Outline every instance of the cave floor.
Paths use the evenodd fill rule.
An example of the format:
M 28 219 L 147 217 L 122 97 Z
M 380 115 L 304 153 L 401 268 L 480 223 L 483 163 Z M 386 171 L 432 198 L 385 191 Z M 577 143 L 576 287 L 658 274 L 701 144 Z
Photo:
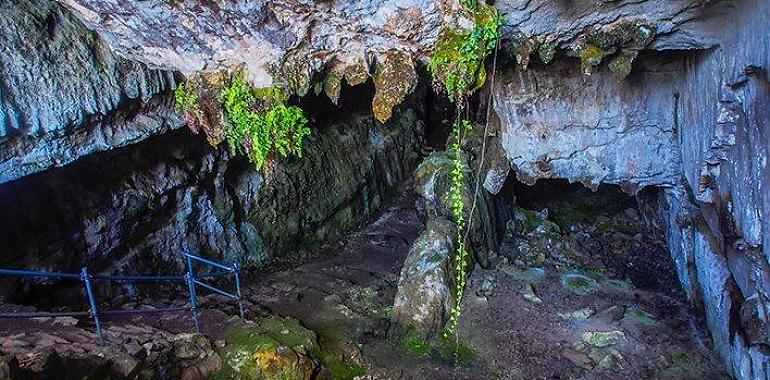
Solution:
M 302 264 L 256 276 L 243 288 L 248 319 L 258 319 L 273 315 L 295 318 L 316 333 L 323 349 L 340 353 L 367 372 L 361 379 L 728 379 L 714 353 L 706 347 L 701 328 L 678 299 L 667 294 L 635 288 L 630 282 L 606 277 L 598 273 L 536 268 L 524 268 L 502 263 L 492 270 L 474 269 L 465 296 L 458 342 L 416 341 L 388 336 L 388 326 L 400 270 L 412 242 L 423 228 L 415 207 L 415 197 L 410 191 L 403 191 L 393 205 L 366 227 L 308 259 Z M 59 318 L 0 322 L 0 351 L 7 356 L 15 356 L 22 366 L 42 366 L 39 352 L 54 350 L 61 355 L 86 357 L 90 352 L 105 351 L 94 343 L 93 326 L 87 321 Z M 173 340 L 174 334 L 192 331 L 192 320 L 187 313 L 111 318 L 104 323 L 110 350 L 147 358 Z M 213 295 L 201 296 L 204 333 L 221 346 L 238 308 Z M 178 298 L 168 302 L 185 306 L 184 292 L 179 289 Z M 133 303 L 128 307 L 153 307 L 150 301 Z

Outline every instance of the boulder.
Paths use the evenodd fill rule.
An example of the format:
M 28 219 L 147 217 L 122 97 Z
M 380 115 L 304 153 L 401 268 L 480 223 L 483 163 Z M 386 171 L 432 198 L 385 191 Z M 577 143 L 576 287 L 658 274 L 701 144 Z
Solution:
M 446 219 L 441 217 L 432 219 L 427 223 L 425 231 L 413 242 L 401 272 L 393 310 L 393 320 L 399 327 L 407 327 L 426 337 L 442 330 L 448 316 L 448 312 L 454 303 L 454 277 L 452 261 L 453 256 L 456 230 L 454 225 Z
M 180 379 L 189 380 L 201 380 L 220 370 L 222 363 L 220 356 L 213 350 L 210 341 L 204 335 L 193 333 L 184 333 L 176 336 L 173 341 L 173 367 Z

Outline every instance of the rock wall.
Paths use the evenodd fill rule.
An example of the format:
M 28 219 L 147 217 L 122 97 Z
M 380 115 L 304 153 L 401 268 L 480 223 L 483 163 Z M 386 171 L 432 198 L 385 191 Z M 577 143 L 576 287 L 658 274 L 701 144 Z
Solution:
M 51 0 L 0 1 L 0 65 L 3 74 L 0 78 L 0 184 L 53 167 L 64 165 L 88 154 L 130 144 L 183 125 L 170 103 L 163 99 L 176 84 L 172 72 L 151 69 L 143 64 L 126 60 L 115 55 L 105 43 L 65 9 Z
M 136 145 L 87 157 L 66 167 L 35 175 L 0 186 L 0 204 L 4 205 L 0 219 L 0 245 L 4 246 L 1 266 L 71 271 L 86 263 L 94 270 L 150 273 L 179 271 L 184 264 L 180 256 L 185 249 L 228 262 L 239 262 L 244 265 L 260 263 L 268 259 L 285 259 L 295 253 L 320 250 L 319 244 L 334 238 L 364 220 L 380 206 L 394 186 L 408 177 L 420 157 L 423 129 L 419 113 L 405 108 L 386 124 L 378 126 L 371 115 L 352 116 L 317 131 L 306 141 L 304 158 L 278 163 L 267 179 L 241 157 L 232 157 L 225 148 L 213 149 L 201 138 L 181 129 Z
M 770 4 L 762 1 L 727 1 L 693 2 L 671 15 L 666 13 L 683 2 L 617 2 L 597 4 L 577 1 L 569 6 L 558 2 L 530 4 L 504 2 L 498 6 L 507 10 L 511 35 L 524 30 L 531 34 L 549 36 L 557 47 L 555 62 L 546 65 L 539 59 L 526 71 L 503 70 L 495 87 L 495 109 L 500 120 L 500 139 L 513 172 L 526 183 L 539 178 L 564 178 L 594 187 L 601 182 L 620 184 L 632 194 L 646 186 L 663 187 L 657 202 L 659 215 L 680 280 L 688 299 L 704 314 L 716 350 L 720 353 L 729 371 L 740 379 L 770 379 L 769 335 L 770 317 L 770 253 L 768 224 L 770 172 L 767 167 L 770 88 L 766 71 L 770 68 L 770 44 L 768 40 Z M 605 59 L 586 77 L 573 49 L 586 26 L 612 24 L 625 15 L 656 26 L 656 37 L 639 53 L 628 78 L 614 79 Z M 489 171 L 485 188 L 497 189 L 505 170 L 498 168 Z M 581 20 L 578 24 L 552 20 Z

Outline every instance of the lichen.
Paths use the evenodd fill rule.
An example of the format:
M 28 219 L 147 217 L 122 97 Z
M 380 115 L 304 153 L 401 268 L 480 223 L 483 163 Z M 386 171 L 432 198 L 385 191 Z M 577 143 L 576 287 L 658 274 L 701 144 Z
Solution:
M 344 72 L 344 77 L 346 81 L 350 86 L 354 86 L 365 83 L 369 77 L 369 72 L 366 65 L 363 60 L 359 60 L 345 67 Z
M 323 90 L 327 96 L 332 102 L 333 104 L 337 105 L 340 97 L 342 80 L 342 75 L 335 71 L 328 73 L 323 82 Z
M 402 102 L 415 86 L 417 81 L 417 76 L 414 64 L 411 57 L 407 52 L 395 50 L 388 52 L 383 55 L 378 63 L 374 78 L 375 92 L 374 98 L 372 103 L 373 113 L 376 119 L 383 123 L 390 119 L 394 107 Z
M 620 53 L 611 59 L 608 65 L 609 69 L 618 80 L 622 80 L 629 75 L 632 69 L 632 63 L 637 55 L 637 51 L 633 51 L 626 53 Z
M 556 44 L 550 41 L 546 41 L 541 44 L 538 49 L 538 54 L 541 61 L 545 64 L 550 63 L 553 59 L 555 55 L 556 49 Z

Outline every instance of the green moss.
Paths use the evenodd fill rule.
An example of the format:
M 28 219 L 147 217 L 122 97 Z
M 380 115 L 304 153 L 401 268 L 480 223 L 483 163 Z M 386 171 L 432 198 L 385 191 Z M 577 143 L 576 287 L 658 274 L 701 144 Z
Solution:
M 331 380 L 351 380 L 366 373 L 364 368 L 356 364 L 346 360 L 341 354 L 326 351 L 322 351 L 320 357 L 324 367 L 326 368 L 328 376 L 327 378 Z
M 586 43 L 594 45 L 603 50 L 608 51 L 621 47 L 636 48 L 642 48 L 651 42 L 655 35 L 655 27 L 652 25 L 640 20 L 632 20 L 624 19 L 615 23 L 589 31 L 584 38 Z
M 628 314 L 630 318 L 632 318 L 635 322 L 645 326 L 652 327 L 658 325 L 658 321 L 649 313 L 643 309 L 638 307 L 633 307 L 628 310 Z
M 581 48 L 580 54 L 581 62 L 581 69 L 585 75 L 590 75 L 592 71 L 592 67 L 597 66 L 600 64 L 605 54 L 602 49 L 592 44 L 587 44 Z
M 475 15 L 475 27 L 471 30 L 458 30 L 449 28 L 443 29 L 440 33 L 436 48 L 430 60 L 429 67 L 435 82 L 441 84 L 452 100 L 460 100 L 465 98 L 469 93 L 483 85 L 486 77 L 486 73 L 483 66 L 484 60 L 495 47 L 500 36 L 500 28 L 504 21 L 498 14 L 494 7 L 486 5 L 480 5 Z
M 302 142 L 304 137 L 310 134 L 307 118 L 299 107 L 285 105 L 286 92 L 279 88 L 254 89 L 247 83 L 243 72 L 236 72 L 231 75 L 230 83 L 222 90 L 221 95 L 225 112 L 230 123 L 226 136 L 229 145 L 232 151 L 246 155 L 259 171 L 265 164 L 277 155 L 284 158 L 290 155 L 302 156 Z
M 431 347 L 429 343 L 423 339 L 418 337 L 414 335 L 409 334 L 403 339 L 402 344 L 403 347 L 408 354 L 417 357 L 422 357 L 427 356 L 431 351 Z
M 648 45 L 654 37 L 656 30 L 655 26 L 640 20 L 633 20 L 623 19 L 615 23 L 590 30 L 583 37 L 583 43 L 579 46 L 582 70 L 586 74 L 590 74 L 592 67 L 600 64 L 603 58 L 616 52 L 620 49 L 622 53 L 616 55 L 610 63 L 610 70 L 619 78 L 624 78 L 631 72 L 631 64 L 638 51 Z
M 672 363 L 676 365 L 685 365 L 689 363 L 689 358 L 687 354 L 683 352 L 674 352 L 671 356 Z
M 461 340 L 457 339 L 454 335 L 446 335 L 433 339 L 424 339 L 417 335 L 411 327 L 407 327 L 401 341 L 401 345 L 408 355 L 420 358 L 428 357 L 451 364 L 457 364 L 464 367 L 472 366 L 478 356 L 475 351 Z
M 562 276 L 560 282 L 563 287 L 574 294 L 581 295 L 586 295 L 591 294 L 597 291 L 599 286 L 596 281 L 589 277 L 579 274 L 567 274 Z
M 434 354 L 434 356 L 443 361 L 449 363 L 456 364 L 463 367 L 469 367 L 473 365 L 477 357 L 476 352 L 469 346 L 462 341 L 458 340 L 453 337 L 446 338 L 442 337 L 436 343 Z

